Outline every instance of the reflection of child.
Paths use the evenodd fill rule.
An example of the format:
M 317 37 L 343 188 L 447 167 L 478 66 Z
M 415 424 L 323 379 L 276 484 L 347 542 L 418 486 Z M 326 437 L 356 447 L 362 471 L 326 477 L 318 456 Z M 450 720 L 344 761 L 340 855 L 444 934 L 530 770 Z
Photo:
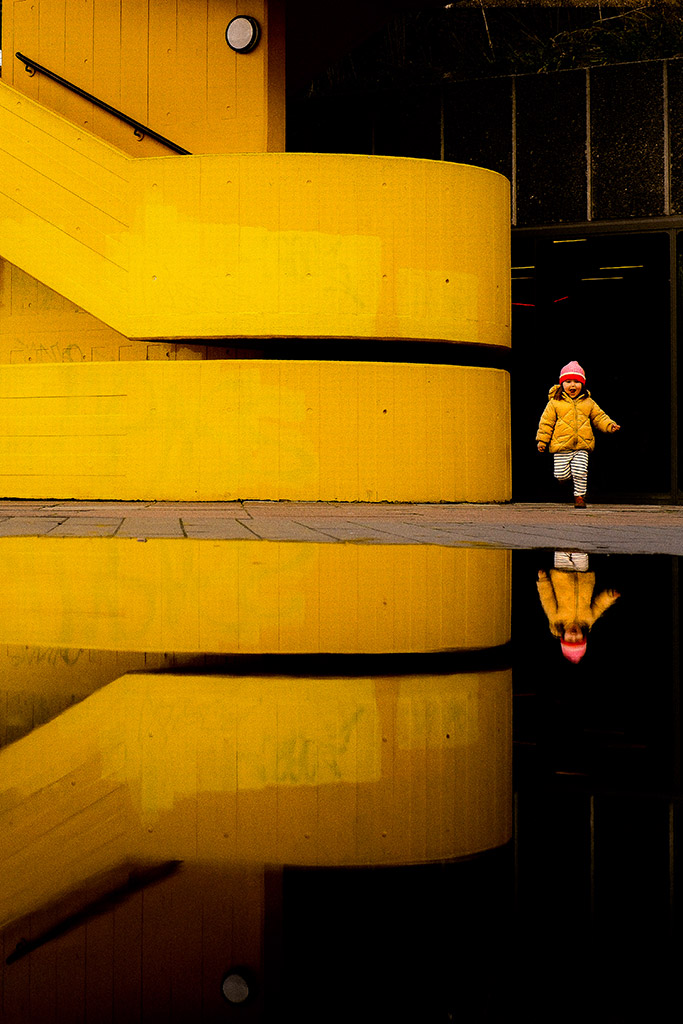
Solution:
M 548 395 L 549 401 L 541 417 L 536 437 L 538 452 L 544 452 L 547 446 L 554 456 L 554 475 L 559 480 L 568 480 L 571 476 L 574 486 L 575 508 L 586 508 L 585 498 L 587 483 L 588 453 L 596 447 L 592 426 L 610 434 L 621 429 L 596 403 L 585 388 L 586 379 L 583 369 L 575 360 L 562 367 L 558 384 L 551 387 Z
M 578 663 L 586 652 L 588 634 L 596 620 L 619 599 L 619 593 L 612 589 L 605 590 L 594 597 L 595 573 L 588 571 L 588 562 L 586 554 L 555 552 L 555 568 L 547 572 L 543 570 L 538 572 L 537 587 L 540 600 L 548 619 L 551 633 L 560 639 L 562 652 L 565 658 L 573 663 Z

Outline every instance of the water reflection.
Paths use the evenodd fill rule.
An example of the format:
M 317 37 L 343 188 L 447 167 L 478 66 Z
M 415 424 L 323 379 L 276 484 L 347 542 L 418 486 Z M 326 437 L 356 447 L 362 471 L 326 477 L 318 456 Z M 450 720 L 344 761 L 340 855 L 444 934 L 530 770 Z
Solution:
M 512 563 L 517 585 L 513 600 L 515 777 L 516 911 L 512 918 L 515 942 L 507 966 L 513 1001 L 524 1001 L 528 1019 L 633 1021 L 664 1018 L 674 994 L 680 943 L 680 661 L 679 559 L 664 557 L 590 555 L 590 568 L 596 580 L 591 601 L 600 596 L 610 610 L 599 619 L 578 666 L 561 656 L 537 587 L 539 569 L 550 578 L 552 554 L 521 552 Z
M 680 778 L 678 559 L 544 553 L 373 546 L 190 542 L 25 542 L 5 550 L 12 572 L 0 617 L 0 706 L 4 712 L 0 773 L 0 918 L 3 923 L 2 1016 L 4 1022 L 279 1020 L 505 1021 L 518 1012 L 531 1021 L 648 1019 L 665 1006 L 678 938 Z M 591 634 L 578 666 L 557 651 L 570 624 Z
M 562 655 L 571 663 L 578 664 L 586 652 L 589 633 L 597 619 L 614 604 L 620 595 L 617 591 L 611 588 L 596 592 L 596 574 L 589 570 L 589 560 L 587 552 L 555 551 L 554 556 L 554 567 L 548 571 L 539 568 L 537 578 L 537 587 L 540 601 L 548 620 L 551 633 L 559 638 Z
M 363 1005 L 374 1014 L 432 1005 L 441 1015 L 454 998 L 447 978 L 456 948 L 444 938 L 443 906 L 473 920 L 498 884 L 500 851 L 507 851 L 512 833 L 512 675 L 510 665 L 510 556 L 509 552 L 421 547 L 177 541 L 49 541 L 11 538 L 4 551 L 9 580 L 0 615 L 0 677 L 6 710 L 0 813 L 0 903 L 4 956 L 3 1022 L 31 1020 L 37 1006 L 54 1019 L 224 1021 L 234 992 L 244 1019 L 275 1019 L 286 1006 L 334 1020 L 357 1002 L 357 980 L 328 1013 L 329 986 L 339 989 L 339 970 L 352 950 L 363 974 L 374 964 L 376 984 Z M 403 990 L 407 954 L 423 974 L 440 964 L 438 984 L 428 992 Z
M 4 586 L 0 591 L 0 644 L 117 651 L 251 654 L 421 652 L 494 647 L 509 641 L 510 552 L 411 545 L 356 545 L 257 541 L 133 540 L 3 537 Z

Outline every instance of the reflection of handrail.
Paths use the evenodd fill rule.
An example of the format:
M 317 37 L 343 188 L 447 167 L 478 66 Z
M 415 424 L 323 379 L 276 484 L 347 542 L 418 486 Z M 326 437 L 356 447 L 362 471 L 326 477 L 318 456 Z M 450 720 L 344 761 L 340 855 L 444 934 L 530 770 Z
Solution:
M 159 881 L 163 880 L 178 870 L 183 861 L 172 860 L 147 868 L 132 866 L 127 879 L 123 884 L 101 896 L 52 926 L 42 933 L 30 939 L 21 938 L 16 947 L 4 961 L 8 966 L 51 941 L 71 931 L 95 917 L 105 913 L 126 900 L 130 896 Z
M 34 61 L 17 52 L 16 57 L 26 65 L 26 70 L 31 76 L 37 71 L 116 117 L 132 127 L 136 136 L 141 139 L 146 136 L 157 141 L 181 155 L 190 155 L 188 151 L 180 147 L 163 136 L 113 107 Z

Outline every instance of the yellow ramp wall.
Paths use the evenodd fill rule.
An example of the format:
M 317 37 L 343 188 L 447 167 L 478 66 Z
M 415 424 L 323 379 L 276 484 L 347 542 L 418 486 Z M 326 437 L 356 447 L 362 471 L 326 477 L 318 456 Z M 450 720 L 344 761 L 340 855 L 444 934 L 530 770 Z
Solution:
M 0 258 L 0 364 L 15 363 L 52 363 L 94 361 L 170 360 L 183 359 L 252 357 L 264 353 L 250 345 L 248 354 L 239 348 L 178 342 L 138 341 L 126 338 L 84 310 L 9 263 Z
M 16 498 L 191 500 L 265 499 L 375 501 L 502 501 L 510 499 L 509 420 L 509 375 L 503 370 L 435 365 L 305 361 L 213 360 L 163 363 L 133 362 L 11 366 L 4 370 L 0 410 L 0 496 Z
M 137 161 L 0 82 L 0 256 L 128 338 L 188 340 L 269 337 L 410 339 L 510 346 L 510 292 L 509 184 L 501 175 L 480 168 L 444 162 L 400 158 L 280 153 L 159 157 Z

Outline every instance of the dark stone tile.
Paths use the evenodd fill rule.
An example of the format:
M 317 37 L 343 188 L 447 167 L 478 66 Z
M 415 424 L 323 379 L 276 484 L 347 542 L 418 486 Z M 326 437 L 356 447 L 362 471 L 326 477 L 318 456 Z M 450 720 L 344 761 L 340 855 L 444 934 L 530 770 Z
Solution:
M 446 160 L 485 167 L 511 178 L 512 170 L 512 86 L 510 78 L 451 83 L 445 88 L 444 103 L 444 152 Z
M 664 215 L 664 130 L 663 107 L 663 68 L 662 61 L 593 68 L 590 72 L 591 140 L 592 172 L 592 215 L 595 220 Z
M 683 60 L 669 60 L 668 65 L 668 94 L 670 150 L 671 203 L 671 214 L 683 214 Z
M 587 211 L 586 144 L 586 73 L 582 70 L 551 74 L 519 77 L 516 82 L 517 225 L 522 226 L 585 220 Z

